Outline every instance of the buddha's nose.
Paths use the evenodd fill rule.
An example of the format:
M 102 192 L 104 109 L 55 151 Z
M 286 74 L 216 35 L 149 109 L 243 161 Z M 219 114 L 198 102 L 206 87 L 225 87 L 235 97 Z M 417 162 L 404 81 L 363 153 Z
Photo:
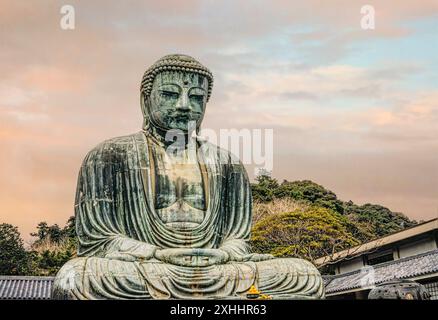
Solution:
M 177 110 L 181 111 L 185 111 L 187 112 L 191 110 L 191 107 L 190 102 L 187 95 L 186 94 L 182 94 L 176 106 Z

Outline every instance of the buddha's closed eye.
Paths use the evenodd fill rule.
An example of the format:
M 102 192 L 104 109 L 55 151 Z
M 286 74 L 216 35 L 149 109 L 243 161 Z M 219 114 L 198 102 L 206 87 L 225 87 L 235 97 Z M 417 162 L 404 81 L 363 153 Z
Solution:
M 179 97 L 179 93 L 172 91 L 171 91 L 164 90 L 160 91 L 161 96 L 165 98 L 177 99 Z
M 204 98 L 204 95 L 198 94 L 191 94 L 190 97 L 190 99 L 196 100 L 198 102 L 202 102 Z

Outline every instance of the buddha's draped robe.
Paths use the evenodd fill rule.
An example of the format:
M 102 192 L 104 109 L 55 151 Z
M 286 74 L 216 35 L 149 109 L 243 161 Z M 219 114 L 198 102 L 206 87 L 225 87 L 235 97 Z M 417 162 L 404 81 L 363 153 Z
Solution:
M 276 297 L 301 298 L 320 298 L 324 296 L 321 276 L 313 265 L 303 260 L 288 258 L 257 262 L 238 258 L 249 255 L 248 241 L 251 227 L 251 189 L 245 169 L 241 163 L 236 163 L 230 153 L 207 142 L 195 142 L 200 150 L 198 158 L 204 178 L 206 209 L 204 221 L 196 227 L 183 229 L 167 226 L 160 218 L 155 209 L 154 155 L 161 146 L 142 131 L 132 135 L 108 140 L 97 146 L 86 156 L 79 174 L 75 208 L 77 234 L 79 242 L 78 257 L 68 262 L 59 272 L 55 280 L 53 296 L 58 299 L 153 299 L 180 298 L 223 298 L 242 297 L 253 284 L 262 292 Z M 152 256 L 155 247 L 162 248 L 219 248 L 229 253 L 232 260 L 224 264 L 201 267 L 185 267 L 161 262 Z M 121 256 L 128 251 L 131 257 L 140 251 L 142 257 L 128 261 Z

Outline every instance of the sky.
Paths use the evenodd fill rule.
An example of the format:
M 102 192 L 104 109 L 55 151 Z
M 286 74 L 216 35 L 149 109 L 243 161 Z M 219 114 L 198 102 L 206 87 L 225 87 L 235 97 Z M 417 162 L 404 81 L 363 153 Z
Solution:
M 139 101 L 139 84 L 144 71 L 161 56 L 173 53 L 183 53 L 195 57 L 213 72 L 216 81 L 202 126 L 217 131 L 221 129 L 273 129 L 274 147 L 272 175 L 280 181 L 309 179 L 335 192 L 340 199 L 360 204 L 377 203 L 418 220 L 438 218 L 438 0 L 395 0 L 267 1 L 209 0 L 133 1 L 96 0 L 90 1 L 0 0 L 0 221 L 18 226 L 23 238 L 30 242 L 30 234 L 40 220 L 63 225 L 74 212 L 74 200 L 78 170 L 86 153 L 103 140 L 140 131 L 142 120 Z M 61 7 L 67 4 L 74 6 L 75 28 L 67 31 L 61 28 Z M 361 7 L 369 4 L 375 9 L 375 28 L 363 30 Z M 249 177 L 254 178 L 253 169 L 248 167 Z

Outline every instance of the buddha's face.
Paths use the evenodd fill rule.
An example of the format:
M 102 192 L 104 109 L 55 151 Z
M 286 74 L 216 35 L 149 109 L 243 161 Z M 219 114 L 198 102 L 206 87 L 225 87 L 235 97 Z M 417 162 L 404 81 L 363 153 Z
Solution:
M 150 102 L 150 116 L 155 124 L 165 130 L 178 129 L 187 132 L 189 128 L 189 122 L 195 122 L 197 128 L 202 121 L 206 105 L 208 82 L 207 78 L 198 74 L 189 72 L 173 71 L 165 71 L 160 73 L 155 77 L 151 91 Z

